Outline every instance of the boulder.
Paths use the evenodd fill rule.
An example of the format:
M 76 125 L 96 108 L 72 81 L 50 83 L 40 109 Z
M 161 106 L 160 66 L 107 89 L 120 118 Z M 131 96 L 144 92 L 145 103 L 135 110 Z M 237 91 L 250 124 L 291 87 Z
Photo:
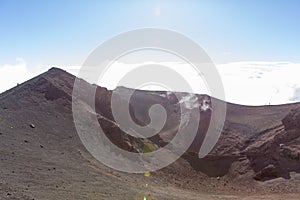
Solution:
M 264 168 L 260 171 L 255 174 L 254 179 L 256 180 L 263 181 L 271 179 L 280 177 L 280 172 L 277 167 L 276 167 L 272 164 L 270 164 Z
M 285 128 L 285 130 L 300 129 L 300 108 L 296 109 L 293 109 L 282 121 L 283 124 Z

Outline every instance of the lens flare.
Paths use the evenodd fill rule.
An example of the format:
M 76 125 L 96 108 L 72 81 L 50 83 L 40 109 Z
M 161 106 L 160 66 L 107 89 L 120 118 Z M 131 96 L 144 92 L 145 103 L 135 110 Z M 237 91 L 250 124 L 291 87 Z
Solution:
M 150 172 L 148 171 L 147 170 L 144 174 L 145 177 L 150 177 Z

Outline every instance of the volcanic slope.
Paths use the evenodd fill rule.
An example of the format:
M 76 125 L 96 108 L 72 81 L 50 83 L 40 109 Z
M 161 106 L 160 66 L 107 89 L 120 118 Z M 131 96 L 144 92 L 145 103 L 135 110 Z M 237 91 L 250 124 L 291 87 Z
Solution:
M 131 115 L 136 122 L 142 125 L 149 124 L 148 108 L 152 105 L 158 103 L 165 107 L 168 117 L 164 128 L 158 135 L 148 139 L 140 139 L 134 138 L 121 131 L 114 121 L 110 106 L 112 91 L 90 84 L 81 80 L 84 89 L 96 88 L 95 106 L 99 123 L 110 140 L 122 149 L 133 152 L 142 152 L 145 144 L 158 148 L 167 144 L 175 135 L 180 117 L 179 106 L 194 104 L 192 112 L 200 112 L 201 116 L 198 130 L 195 141 L 183 156 L 174 163 L 164 169 L 151 173 L 151 177 L 146 177 L 142 174 L 131 174 L 118 172 L 105 166 L 92 157 L 82 144 L 75 128 L 72 112 L 72 94 L 75 77 L 60 69 L 53 68 L 46 72 L 5 92 L 0 95 L 0 199 L 143 199 L 145 194 L 150 199 L 299 199 L 300 187 L 300 136 L 300 104 L 292 104 L 273 106 L 244 106 L 228 103 L 225 124 L 219 141 L 212 151 L 202 160 L 196 156 L 208 126 L 213 108 L 210 97 L 206 95 L 197 95 L 196 101 L 188 98 L 191 94 L 183 93 L 175 93 L 183 99 L 179 99 L 171 92 L 136 90 L 130 102 Z M 120 87 L 116 89 L 122 103 L 122 95 L 131 92 L 128 88 Z M 90 109 L 89 104 L 83 103 L 83 109 Z M 145 187 L 146 182 L 149 186 Z

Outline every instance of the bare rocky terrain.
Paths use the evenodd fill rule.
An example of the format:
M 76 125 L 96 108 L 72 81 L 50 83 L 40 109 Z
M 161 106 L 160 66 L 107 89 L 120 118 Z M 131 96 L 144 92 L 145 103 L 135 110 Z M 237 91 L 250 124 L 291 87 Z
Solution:
M 150 199 L 164 200 L 195 199 L 219 200 L 228 199 L 248 200 L 261 199 L 300 199 L 300 103 L 272 106 L 245 106 L 228 103 L 225 124 L 220 138 L 216 146 L 205 158 L 199 159 L 197 153 L 200 148 L 208 126 L 213 109 L 210 104 L 211 97 L 204 95 L 197 95 L 197 101 L 198 107 L 193 108 L 192 112 L 201 112 L 199 127 L 196 137 L 193 143 L 184 155 L 174 163 L 163 169 L 151 173 L 150 177 L 146 177 L 142 174 L 129 174 L 116 171 L 105 166 L 92 157 L 82 144 L 74 126 L 72 111 L 72 93 L 75 77 L 60 69 L 52 68 L 47 72 L 1 94 L 0 101 L 0 199 L 11 199 L 38 200 L 51 199 L 55 200 L 78 199 L 124 199 L 143 200 L 145 195 Z M 149 123 L 148 108 L 152 105 L 158 103 L 165 107 L 168 117 L 163 130 L 157 135 L 147 139 L 138 139 L 128 135 L 119 129 L 113 118 L 110 103 L 112 91 L 82 81 L 85 88 L 96 87 L 95 107 L 99 123 L 110 140 L 122 149 L 133 152 L 141 152 L 146 143 L 156 148 L 166 145 L 175 134 L 180 114 L 178 110 L 181 100 L 176 98 L 174 93 L 146 91 L 136 91 L 130 101 L 132 117 L 139 124 L 144 125 Z M 128 93 L 130 89 L 121 87 L 117 89 L 122 104 L 122 94 Z M 210 109 L 198 109 L 204 105 Z M 181 93 L 182 98 L 190 94 Z

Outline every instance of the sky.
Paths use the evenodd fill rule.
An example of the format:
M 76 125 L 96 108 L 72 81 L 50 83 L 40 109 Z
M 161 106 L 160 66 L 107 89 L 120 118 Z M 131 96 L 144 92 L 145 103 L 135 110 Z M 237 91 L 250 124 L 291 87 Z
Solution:
M 53 0 L 49 1 L 29 0 L 25 1 L 13 0 L 0 0 L 0 93 L 46 70 L 51 66 L 55 66 L 63 68 L 74 74 L 92 51 L 103 42 L 120 33 L 139 28 L 150 27 L 174 30 L 189 37 L 202 46 L 218 68 L 224 84 L 226 95 L 226 100 L 236 103 L 253 105 L 286 103 L 300 101 L 300 83 L 295 76 L 300 70 L 300 36 L 300 2 L 296 0 L 248 0 L 244 1 L 234 0 L 143 0 L 117 0 L 113 1 L 87 0 Z M 247 90 L 249 94 L 240 92 Z

